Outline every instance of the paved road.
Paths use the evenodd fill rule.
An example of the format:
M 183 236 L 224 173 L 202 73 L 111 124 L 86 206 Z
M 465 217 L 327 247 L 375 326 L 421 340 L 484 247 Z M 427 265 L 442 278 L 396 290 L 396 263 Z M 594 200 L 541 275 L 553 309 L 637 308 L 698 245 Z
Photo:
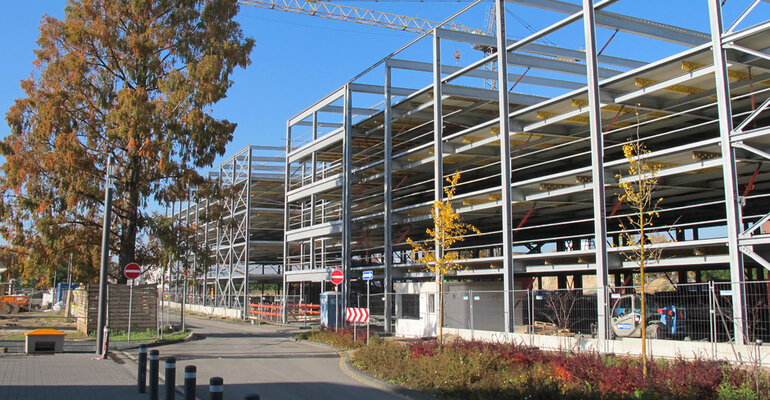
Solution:
M 269 325 L 257 326 L 202 318 L 188 317 L 187 324 L 196 333 L 202 335 L 204 339 L 158 347 L 162 359 L 171 356 L 177 357 L 177 382 L 181 385 L 185 365 L 196 365 L 198 373 L 198 397 L 208 399 L 208 380 L 214 376 L 223 377 L 225 384 L 225 399 L 241 399 L 248 393 L 260 394 L 261 400 L 280 399 L 353 399 L 382 400 L 404 399 L 403 397 L 365 381 L 359 381 L 342 371 L 338 355 L 326 349 L 292 340 L 294 330 Z

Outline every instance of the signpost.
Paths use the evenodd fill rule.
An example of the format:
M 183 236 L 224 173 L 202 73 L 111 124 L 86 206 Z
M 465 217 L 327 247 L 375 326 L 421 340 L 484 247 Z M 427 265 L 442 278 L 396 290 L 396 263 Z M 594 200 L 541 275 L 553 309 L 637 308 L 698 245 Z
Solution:
M 132 305 L 133 289 L 135 279 L 141 275 L 141 268 L 138 264 L 134 263 L 130 263 L 126 265 L 124 270 L 124 274 L 126 278 L 131 280 L 130 288 L 129 305 L 128 323 L 127 336 L 127 341 L 130 342 L 131 334 Z
M 362 279 L 366 281 L 367 285 L 366 310 L 370 310 L 370 282 L 373 278 L 373 271 L 364 271 L 362 275 Z M 367 339 L 366 343 L 369 344 L 369 328 L 370 330 L 368 316 L 366 322 L 367 323 L 366 330 Z
M 354 322 L 353 332 L 354 330 L 354 342 L 356 339 L 356 322 L 366 322 L 368 328 L 369 318 L 369 310 L 366 308 L 347 308 L 347 321 Z M 368 337 L 368 331 L 367 334 Z
M 338 289 L 338 285 L 342 283 L 344 279 L 344 273 L 340 270 L 336 269 L 331 271 L 330 278 L 331 282 L 335 285 L 335 292 L 339 293 Z M 340 312 L 339 306 L 340 300 L 338 294 L 335 297 L 335 330 L 339 329 L 339 310 Z

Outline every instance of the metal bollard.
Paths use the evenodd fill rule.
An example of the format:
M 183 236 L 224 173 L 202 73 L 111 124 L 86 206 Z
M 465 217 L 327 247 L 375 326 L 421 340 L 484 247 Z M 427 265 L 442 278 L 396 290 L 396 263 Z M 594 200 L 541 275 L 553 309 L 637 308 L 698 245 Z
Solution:
M 196 400 L 196 395 L 197 367 L 194 365 L 189 365 L 185 367 L 184 384 L 184 400 Z
M 244 397 L 244 400 L 260 400 L 260 396 L 256 394 L 249 394 Z
M 147 360 L 147 345 L 143 344 L 139 346 L 138 355 L 138 366 L 137 381 L 138 393 L 145 393 L 146 391 Z
M 223 394 L 224 390 L 223 383 L 223 377 L 211 377 L 210 380 L 209 393 L 210 391 L 210 400 L 223 400 Z
M 176 363 L 176 358 L 170 357 L 165 360 L 165 400 L 175 400 L 175 385 Z
M 158 386 L 159 364 L 159 350 L 151 350 L 149 356 L 149 392 L 150 400 L 158 400 Z

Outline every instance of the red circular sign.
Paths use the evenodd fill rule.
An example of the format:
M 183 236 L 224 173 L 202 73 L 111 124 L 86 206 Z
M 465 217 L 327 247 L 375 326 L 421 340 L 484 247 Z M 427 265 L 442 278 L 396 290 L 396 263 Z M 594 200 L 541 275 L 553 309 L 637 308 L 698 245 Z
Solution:
M 334 285 L 338 285 L 343 282 L 344 278 L 343 272 L 340 270 L 333 270 L 331 273 L 331 281 Z
M 135 263 L 130 263 L 128 264 L 127 264 L 124 270 L 124 274 L 127 279 L 135 279 L 139 277 L 141 273 L 141 269 L 139 265 Z

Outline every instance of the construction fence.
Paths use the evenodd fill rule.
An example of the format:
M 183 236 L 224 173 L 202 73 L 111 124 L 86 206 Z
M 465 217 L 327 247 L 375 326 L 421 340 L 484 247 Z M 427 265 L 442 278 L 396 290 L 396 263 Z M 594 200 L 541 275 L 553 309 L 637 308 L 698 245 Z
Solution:
M 589 288 L 546 290 L 530 289 L 507 292 L 500 290 L 446 290 L 443 294 L 443 308 L 439 308 L 440 293 L 428 291 L 409 293 L 371 294 L 368 299 L 372 325 L 383 327 L 385 296 L 392 296 L 393 306 L 392 320 L 395 325 L 399 321 L 423 321 L 427 324 L 438 322 L 438 313 L 443 309 L 443 327 L 450 328 L 497 332 L 504 332 L 504 303 L 506 294 L 510 293 L 514 308 L 514 332 L 548 335 L 596 337 L 598 328 L 597 290 Z M 644 290 L 645 308 L 642 316 L 641 286 L 610 287 L 605 292 L 607 308 L 608 338 L 641 337 L 642 328 L 648 338 L 719 343 L 732 341 L 735 335 L 733 313 L 733 285 L 728 282 L 647 285 Z M 770 281 L 752 281 L 734 285 L 745 291 L 745 341 L 770 341 Z M 367 308 L 367 295 L 357 295 L 354 306 Z

